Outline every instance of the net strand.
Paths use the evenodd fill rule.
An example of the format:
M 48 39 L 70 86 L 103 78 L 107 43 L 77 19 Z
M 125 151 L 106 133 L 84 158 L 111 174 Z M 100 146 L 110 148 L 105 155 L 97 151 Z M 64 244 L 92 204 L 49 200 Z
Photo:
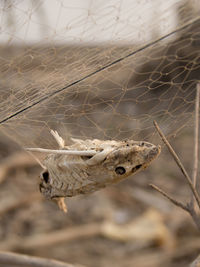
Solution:
M 37 101 L 18 111 L 17 111 L 10 115 L 0 121 L 0 125 L 19 115 L 37 105 L 53 97 L 58 94 L 75 85 L 87 79 L 104 70 L 128 58 L 152 46 L 173 35 L 187 28 L 193 24 L 194 23 L 198 23 L 200 20 L 199 16 L 195 19 L 191 20 L 187 23 L 175 30 L 145 45 L 140 48 L 129 53 L 129 54 L 117 59 L 112 62 L 81 78 L 73 82 L 68 85 L 61 88 L 41 98 Z

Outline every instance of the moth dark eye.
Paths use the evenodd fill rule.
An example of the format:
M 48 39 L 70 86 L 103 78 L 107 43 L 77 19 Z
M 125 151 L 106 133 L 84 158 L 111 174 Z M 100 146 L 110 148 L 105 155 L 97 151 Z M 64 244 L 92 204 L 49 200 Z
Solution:
M 46 171 L 42 173 L 42 176 L 45 182 L 48 183 L 49 179 L 49 173 L 50 172 Z
M 125 174 L 126 172 L 125 168 L 120 166 L 115 169 L 116 174 L 121 175 Z
M 136 165 L 133 169 L 132 167 L 132 172 L 135 172 L 143 166 L 140 164 L 138 165 Z

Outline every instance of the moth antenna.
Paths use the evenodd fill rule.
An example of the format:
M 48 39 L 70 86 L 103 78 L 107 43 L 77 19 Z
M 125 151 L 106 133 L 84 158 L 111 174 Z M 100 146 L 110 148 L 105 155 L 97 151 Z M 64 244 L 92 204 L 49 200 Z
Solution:
M 59 135 L 57 131 L 51 130 L 50 131 L 50 132 L 55 139 L 58 144 L 60 149 L 64 148 L 65 146 L 65 142 L 63 138 Z
M 81 151 L 75 150 L 55 150 L 51 149 L 37 148 L 23 148 L 27 151 L 37 152 L 46 153 L 57 154 L 70 155 L 87 156 L 93 156 L 97 154 L 97 152 L 93 150 L 79 150 Z
M 32 152 L 27 150 L 27 151 L 36 161 L 45 171 L 46 168 L 42 163 Z

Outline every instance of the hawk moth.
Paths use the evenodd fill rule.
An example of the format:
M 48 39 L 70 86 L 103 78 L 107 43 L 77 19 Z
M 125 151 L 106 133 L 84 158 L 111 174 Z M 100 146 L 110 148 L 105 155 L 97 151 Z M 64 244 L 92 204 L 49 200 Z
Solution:
M 51 132 L 59 144 L 59 150 L 31 149 L 27 149 L 33 151 L 44 151 L 48 153 L 43 163 L 44 169 L 40 176 L 40 191 L 46 198 L 50 199 L 75 196 L 75 195 L 91 193 L 109 185 L 114 184 L 144 169 L 159 155 L 161 148 L 148 142 L 128 140 L 122 141 L 107 140 L 105 141 L 96 139 L 90 140 L 72 139 L 73 144 L 69 146 L 65 146 L 64 140 L 59 136 L 57 132 L 51 130 Z

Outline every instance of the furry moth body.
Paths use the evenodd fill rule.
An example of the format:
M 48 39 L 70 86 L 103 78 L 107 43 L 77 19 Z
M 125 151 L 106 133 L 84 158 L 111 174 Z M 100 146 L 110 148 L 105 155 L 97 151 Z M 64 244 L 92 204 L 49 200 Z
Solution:
M 104 141 L 95 139 L 93 140 L 88 140 L 72 139 L 73 143 L 72 145 L 66 147 L 64 144 L 64 140 L 59 136 L 57 132 L 51 131 L 51 132 L 57 141 L 60 149 L 52 152 L 52 150 L 36 149 L 28 149 L 26 150 L 45 152 L 49 153 L 46 157 L 43 163 L 44 169 L 40 176 L 40 191 L 46 198 L 50 199 L 75 196 L 75 195 L 91 193 L 111 184 L 114 184 L 146 168 L 160 153 L 160 147 L 147 142 L 131 141 L 133 140 L 119 141 L 110 140 Z

